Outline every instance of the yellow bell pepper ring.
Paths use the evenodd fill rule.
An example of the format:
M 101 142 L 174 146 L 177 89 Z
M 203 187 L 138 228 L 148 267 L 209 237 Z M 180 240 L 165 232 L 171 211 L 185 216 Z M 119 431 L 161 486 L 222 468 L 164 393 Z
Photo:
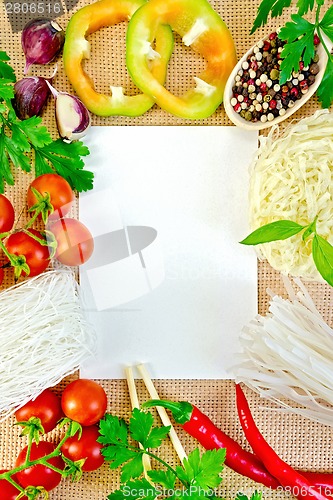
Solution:
M 67 27 L 63 55 L 64 66 L 65 72 L 77 95 L 89 110 L 96 115 L 103 116 L 121 115 L 126 116 L 140 116 L 152 107 L 155 101 L 149 96 L 141 93 L 136 95 L 130 96 L 125 95 L 122 87 L 111 86 L 111 95 L 96 92 L 92 80 L 84 70 L 83 66 L 84 60 L 90 58 L 90 45 L 87 36 L 103 27 L 129 20 L 136 10 L 144 4 L 146 0 L 100 0 L 78 10 L 71 18 Z M 171 28 L 167 26 L 159 26 L 156 32 L 151 32 L 152 38 L 147 40 L 146 60 L 155 79 L 163 84 L 166 78 L 167 66 L 173 50 L 173 37 Z M 154 42 L 154 49 L 151 48 Z
M 136 85 L 146 94 L 154 98 L 159 106 L 165 110 L 179 117 L 191 119 L 202 119 L 212 115 L 222 101 L 224 88 L 229 75 L 237 62 L 235 47 L 232 37 L 225 23 L 206 0 L 148 0 L 150 1 L 138 9 L 129 22 L 127 33 L 127 41 L 126 62 L 129 73 Z M 199 77 L 194 77 L 196 86 L 181 97 L 176 96 L 169 92 L 150 70 L 146 55 L 146 47 L 157 27 L 163 25 L 170 25 L 172 29 L 180 35 L 184 44 L 191 47 L 206 59 L 206 68 Z

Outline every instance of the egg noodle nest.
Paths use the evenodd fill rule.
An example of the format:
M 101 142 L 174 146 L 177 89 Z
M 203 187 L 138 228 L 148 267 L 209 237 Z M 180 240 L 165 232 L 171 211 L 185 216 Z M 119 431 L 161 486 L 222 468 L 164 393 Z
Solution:
M 333 115 L 326 110 L 319 110 L 315 114 L 287 127 L 281 135 L 277 125 L 273 126 L 267 138 L 261 135 L 259 149 L 250 166 L 250 223 L 252 230 L 264 225 L 281 219 L 293 221 L 303 225 L 308 225 L 318 216 L 316 232 L 333 244 L 333 201 L 332 197 L 333 183 Z M 263 244 L 256 247 L 259 258 L 266 258 L 273 268 L 283 273 L 301 277 L 308 280 L 323 281 L 315 266 L 311 254 L 312 237 L 303 242 L 302 232 L 288 239 Z

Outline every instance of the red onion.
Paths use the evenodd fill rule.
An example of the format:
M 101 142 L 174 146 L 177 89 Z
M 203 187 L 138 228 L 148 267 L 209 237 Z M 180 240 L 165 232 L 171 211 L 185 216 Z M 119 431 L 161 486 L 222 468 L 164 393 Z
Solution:
M 46 79 L 41 77 L 30 76 L 32 77 L 26 77 L 16 82 L 14 86 L 15 96 L 13 102 L 13 106 L 18 117 L 23 120 L 33 116 L 40 116 L 51 92 Z
M 65 37 L 64 31 L 56 22 L 49 19 L 41 18 L 39 19 L 34 19 L 26 24 L 22 32 L 22 45 L 23 51 L 26 57 L 25 74 L 28 72 L 29 67 L 33 64 L 47 64 L 53 60 L 61 50 L 64 43 Z

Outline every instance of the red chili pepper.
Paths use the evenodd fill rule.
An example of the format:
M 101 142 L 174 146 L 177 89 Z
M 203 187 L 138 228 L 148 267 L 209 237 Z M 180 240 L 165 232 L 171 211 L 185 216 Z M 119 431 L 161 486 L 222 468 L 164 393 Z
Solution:
M 212 421 L 195 406 L 187 402 L 175 402 L 163 400 L 151 400 L 141 406 L 146 408 L 160 406 L 170 410 L 175 421 L 180 424 L 187 433 L 199 441 L 199 442 L 206 450 L 224 448 L 228 449 L 225 462 L 227 466 L 246 477 L 273 489 L 277 489 L 281 485 L 277 479 L 270 473 L 259 459 L 252 453 L 244 449 L 235 441 L 214 425 Z M 302 472 L 311 482 L 315 484 L 317 489 L 327 492 L 333 492 L 333 474 L 329 474 L 312 472 Z
M 270 473 L 280 482 L 280 484 L 297 498 L 301 500 L 310 499 L 324 500 L 329 498 L 316 489 L 315 484 L 308 480 L 300 473 L 294 469 L 281 459 L 266 441 L 256 425 L 253 418 L 247 401 L 244 393 L 239 384 L 236 384 L 236 399 L 239 418 L 246 437 L 254 452 L 262 462 Z
M 161 406 L 171 411 L 174 419 L 177 423 L 181 424 L 185 431 L 198 440 L 201 445 L 207 450 L 211 449 L 226 448 L 227 452 L 225 463 L 230 468 L 239 473 L 271 488 L 276 489 L 280 484 L 265 468 L 259 460 L 251 453 L 245 450 L 235 441 L 215 426 L 211 420 L 196 407 L 187 402 L 175 402 L 163 400 L 151 400 L 141 406 L 145 408 L 156 406 Z

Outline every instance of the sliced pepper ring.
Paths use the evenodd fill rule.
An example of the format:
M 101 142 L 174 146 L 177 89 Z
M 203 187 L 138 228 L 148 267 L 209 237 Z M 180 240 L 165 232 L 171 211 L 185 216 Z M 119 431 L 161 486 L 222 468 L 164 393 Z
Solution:
M 231 35 L 226 25 L 206 0 L 152 0 L 138 9 L 131 19 L 128 26 L 126 60 L 128 70 L 135 84 L 144 92 L 156 100 L 157 104 L 165 110 L 179 117 L 193 119 L 201 119 L 210 116 L 222 102 L 224 88 L 228 77 L 237 62 L 234 43 Z M 194 77 L 197 86 L 189 91 L 181 97 L 177 97 L 166 89 L 149 68 L 144 49 L 154 33 L 160 25 L 168 25 L 181 36 L 184 44 L 191 47 L 205 58 L 207 62 L 206 69 L 198 78 Z
M 137 9 L 144 4 L 146 0 L 101 0 L 78 10 L 71 18 L 67 28 L 63 53 L 64 69 L 77 95 L 91 112 L 100 116 L 120 115 L 125 116 L 140 116 L 153 106 L 155 101 L 152 97 L 142 94 L 131 96 L 124 95 L 122 87 L 111 87 L 112 95 L 108 95 L 96 92 L 92 81 L 83 68 L 83 60 L 90 58 L 90 44 L 86 37 L 90 34 L 106 26 L 110 26 L 123 21 L 128 21 Z M 166 76 L 167 66 L 173 50 L 173 39 L 172 30 L 167 26 L 160 26 L 156 32 L 152 32 L 152 37 L 146 47 L 146 54 L 153 74 L 157 81 L 164 82 Z M 155 40 L 155 50 L 150 46 Z

